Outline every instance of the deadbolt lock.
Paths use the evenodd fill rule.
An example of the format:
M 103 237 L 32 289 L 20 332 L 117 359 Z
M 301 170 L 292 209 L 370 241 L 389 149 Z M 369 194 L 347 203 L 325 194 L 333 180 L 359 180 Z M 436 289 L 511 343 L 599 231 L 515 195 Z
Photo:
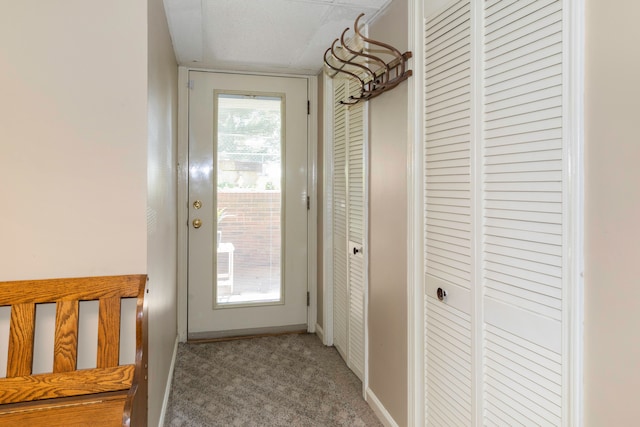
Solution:
M 199 228 L 202 226 L 202 221 L 199 219 L 194 219 L 192 223 L 194 228 L 198 229 Z
M 200 209 L 202 206 L 202 202 L 199 200 L 197 200 L 193 202 L 193 207 L 196 209 Z

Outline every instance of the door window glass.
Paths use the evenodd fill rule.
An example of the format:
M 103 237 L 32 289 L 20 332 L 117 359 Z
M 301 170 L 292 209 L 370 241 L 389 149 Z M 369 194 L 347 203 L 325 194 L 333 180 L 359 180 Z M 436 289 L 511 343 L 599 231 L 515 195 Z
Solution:
M 283 294 L 282 283 L 282 219 L 283 121 L 282 117 L 283 97 L 240 94 L 216 93 L 216 127 L 215 161 L 217 165 L 216 184 L 217 224 L 215 237 L 217 250 L 215 268 L 216 285 L 214 295 L 216 307 L 281 303 Z

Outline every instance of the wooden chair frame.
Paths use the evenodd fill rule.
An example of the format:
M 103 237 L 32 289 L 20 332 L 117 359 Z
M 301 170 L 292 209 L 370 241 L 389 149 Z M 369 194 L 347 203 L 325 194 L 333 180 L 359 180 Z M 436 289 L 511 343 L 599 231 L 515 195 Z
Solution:
M 144 275 L 94 277 L 0 282 L 0 306 L 11 306 L 11 314 L 6 378 L 0 378 L 0 425 L 120 425 L 113 419 L 120 416 L 122 426 L 146 425 L 147 367 L 147 331 L 144 300 L 147 279 Z M 36 305 L 56 302 L 53 373 L 32 374 Z M 99 300 L 98 336 L 96 368 L 77 370 L 79 302 Z M 119 365 L 121 304 L 122 298 L 137 298 L 136 317 L 136 352 L 134 364 Z

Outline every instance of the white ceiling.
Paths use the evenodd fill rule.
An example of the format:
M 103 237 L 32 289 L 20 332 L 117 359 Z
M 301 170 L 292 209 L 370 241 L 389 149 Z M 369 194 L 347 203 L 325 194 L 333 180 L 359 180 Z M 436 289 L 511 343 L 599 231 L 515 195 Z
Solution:
M 301 74 L 316 74 L 322 69 L 324 52 L 346 27 L 352 28 L 355 18 L 361 13 L 366 13 L 360 23 L 370 22 L 392 0 L 164 0 L 176 57 L 180 65 L 207 69 Z

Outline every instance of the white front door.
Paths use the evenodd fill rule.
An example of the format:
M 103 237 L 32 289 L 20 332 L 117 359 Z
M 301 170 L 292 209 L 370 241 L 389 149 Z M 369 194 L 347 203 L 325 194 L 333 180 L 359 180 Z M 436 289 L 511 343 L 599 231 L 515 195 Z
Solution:
M 188 331 L 189 339 L 307 329 L 307 79 L 190 71 L 189 101 L 189 192 Z

